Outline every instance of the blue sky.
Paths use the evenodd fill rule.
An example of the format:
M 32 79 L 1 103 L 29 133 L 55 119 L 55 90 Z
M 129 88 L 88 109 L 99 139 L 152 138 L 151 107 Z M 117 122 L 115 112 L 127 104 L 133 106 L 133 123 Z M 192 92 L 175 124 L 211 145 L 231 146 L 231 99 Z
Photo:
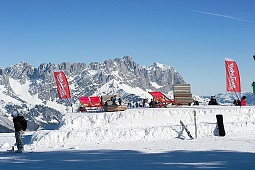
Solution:
M 37 67 L 42 63 L 83 62 L 87 64 L 94 61 L 102 62 L 107 59 L 121 58 L 127 55 L 132 56 L 133 60 L 141 66 L 149 66 L 156 62 L 174 67 L 184 78 L 186 82 L 191 84 L 192 93 L 196 95 L 213 95 L 226 91 L 225 71 L 224 58 L 233 58 L 237 63 L 241 77 L 242 92 L 252 91 L 251 84 L 255 79 L 255 62 L 252 57 L 255 53 L 255 1 L 251 0 L 153 0 L 35 0 L 0 0 L 0 66 L 7 67 L 23 61 Z

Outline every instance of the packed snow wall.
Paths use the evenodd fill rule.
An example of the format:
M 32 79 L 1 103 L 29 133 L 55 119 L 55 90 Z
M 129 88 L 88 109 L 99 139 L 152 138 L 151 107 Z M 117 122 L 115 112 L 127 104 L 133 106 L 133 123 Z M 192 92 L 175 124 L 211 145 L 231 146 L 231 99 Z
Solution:
M 42 129 L 35 132 L 32 137 L 32 143 L 35 147 L 46 146 L 51 147 L 71 145 L 70 147 L 80 144 L 93 144 L 130 141 L 148 141 L 170 139 L 176 138 L 189 140 L 187 133 L 181 125 L 179 120 L 182 120 L 192 135 L 192 136 L 197 138 L 214 136 L 218 136 L 216 115 L 222 113 L 226 134 L 239 133 L 255 130 L 255 107 L 215 106 L 198 106 L 196 107 L 184 107 L 162 108 L 151 108 L 129 109 L 125 111 L 119 112 L 82 113 L 69 113 L 64 115 L 58 129 L 56 130 L 44 130 Z

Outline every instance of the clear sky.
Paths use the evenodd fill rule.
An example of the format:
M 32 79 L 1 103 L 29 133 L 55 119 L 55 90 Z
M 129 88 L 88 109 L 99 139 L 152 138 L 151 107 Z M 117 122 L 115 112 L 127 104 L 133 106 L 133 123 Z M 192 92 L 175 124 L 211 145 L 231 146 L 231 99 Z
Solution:
M 252 92 L 251 82 L 255 81 L 255 62 L 252 57 L 255 53 L 255 0 L 249 0 L 125 0 L 4 0 L 0 0 L 0 66 L 5 68 L 23 61 L 37 67 L 42 63 L 83 62 L 87 64 L 94 61 L 101 62 L 107 59 L 121 58 L 127 55 L 132 56 L 133 60 L 141 66 L 149 66 L 156 62 L 174 67 L 184 78 L 186 82 L 191 84 L 192 93 L 196 95 L 213 95 L 226 91 L 225 71 L 224 58 L 231 58 L 236 61 L 240 71 L 242 92 Z

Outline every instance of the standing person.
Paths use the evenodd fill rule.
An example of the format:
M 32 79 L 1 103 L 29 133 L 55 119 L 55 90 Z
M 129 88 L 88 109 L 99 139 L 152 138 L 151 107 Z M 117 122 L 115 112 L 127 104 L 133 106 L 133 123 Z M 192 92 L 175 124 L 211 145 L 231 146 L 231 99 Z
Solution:
M 21 153 L 24 151 L 24 145 L 22 139 L 22 138 L 24 131 L 26 131 L 27 126 L 27 122 L 24 117 L 19 115 L 17 111 L 13 111 L 11 114 L 12 118 L 13 116 L 13 120 L 15 131 L 15 135 L 16 143 L 18 150 L 14 152 Z
M 112 105 L 117 105 L 116 100 L 118 99 L 116 97 L 118 96 L 114 95 L 111 99 L 112 103 Z
M 241 106 L 246 106 L 246 96 L 243 96 L 241 100 Z
M 120 97 L 118 98 L 119 106 L 123 105 L 122 104 L 122 99 Z
M 233 104 L 236 106 L 241 106 L 241 102 L 238 98 L 237 100 L 234 100 Z

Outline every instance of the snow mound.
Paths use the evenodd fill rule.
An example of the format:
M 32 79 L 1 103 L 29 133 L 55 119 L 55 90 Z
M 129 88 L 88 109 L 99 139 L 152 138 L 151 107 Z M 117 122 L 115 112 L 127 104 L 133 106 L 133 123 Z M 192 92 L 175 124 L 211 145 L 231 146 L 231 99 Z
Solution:
M 255 127 L 255 115 L 253 114 L 255 111 L 255 107 L 248 107 L 211 106 L 199 106 L 195 107 L 184 107 L 162 108 L 149 108 L 131 109 L 121 112 L 80 113 L 69 113 L 64 115 L 61 122 L 58 130 L 39 130 L 34 133 L 32 137 L 32 148 L 67 148 L 77 148 L 83 145 L 105 143 L 117 143 L 129 141 L 132 142 L 138 142 L 162 140 L 177 138 L 184 139 L 190 139 L 180 123 L 181 119 L 194 137 L 200 138 L 204 137 L 217 136 L 217 130 L 216 115 L 222 113 L 226 134 L 240 133 L 253 131 Z M 197 127 L 195 129 L 195 121 Z

